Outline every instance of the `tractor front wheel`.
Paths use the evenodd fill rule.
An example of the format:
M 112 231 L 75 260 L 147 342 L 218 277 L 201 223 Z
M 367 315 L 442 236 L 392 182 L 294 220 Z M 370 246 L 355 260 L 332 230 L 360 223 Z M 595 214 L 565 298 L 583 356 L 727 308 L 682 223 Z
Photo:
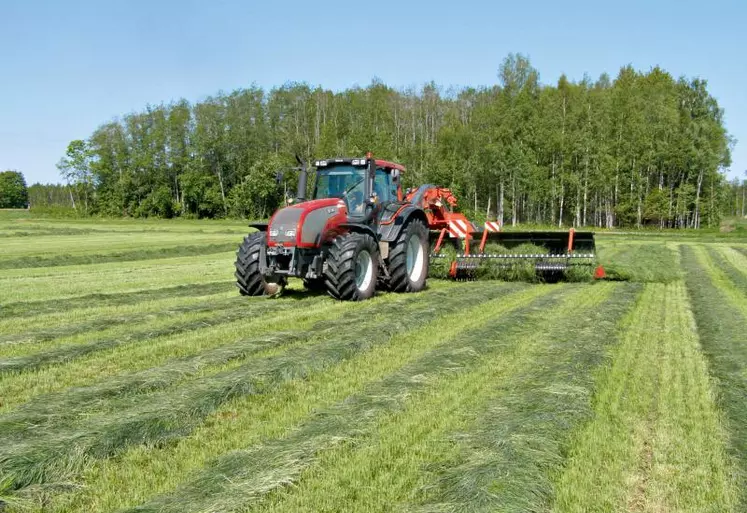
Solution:
M 261 232 L 257 232 L 246 236 L 238 250 L 235 265 L 236 284 L 241 294 L 247 296 L 259 296 L 264 294 L 267 286 L 263 277 L 259 269 L 259 258 L 261 246 L 264 242 L 265 233 Z
M 325 275 L 325 285 L 330 295 L 335 298 L 341 300 L 359 301 L 371 298 L 374 294 L 377 280 L 379 255 L 376 241 L 370 235 L 361 233 L 350 233 L 336 238 L 329 250 Z
M 429 263 L 429 232 L 425 225 L 418 219 L 412 219 L 401 231 L 391 247 L 389 254 L 389 272 L 390 276 L 389 289 L 395 292 L 417 292 L 425 289 Z

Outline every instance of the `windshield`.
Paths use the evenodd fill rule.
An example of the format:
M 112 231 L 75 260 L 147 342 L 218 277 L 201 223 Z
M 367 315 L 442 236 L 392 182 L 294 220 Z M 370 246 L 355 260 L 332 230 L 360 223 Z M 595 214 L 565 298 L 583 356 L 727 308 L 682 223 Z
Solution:
M 348 203 L 349 207 L 352 212 L 362 208 L 364 203 L 365 172 L 365 168 L 348 165 L 341 165 L 323 169 L 318 169 L 314 194 L 314 199 L 331 198 L 342 198 Z

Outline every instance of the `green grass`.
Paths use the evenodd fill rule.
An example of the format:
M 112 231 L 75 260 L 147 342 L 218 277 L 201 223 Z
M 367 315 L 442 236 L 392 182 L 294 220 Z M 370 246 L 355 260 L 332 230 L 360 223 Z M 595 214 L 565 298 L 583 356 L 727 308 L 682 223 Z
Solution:
M 175 445 L 166 447 L 134 448 L 119 459 L 102 461 L 89 472 L 86 480 L 94 489 L 76 494 L 61 505 L 60 510 L 66 510 L 70 501 L 76 505 L 75 510 L 84 511 L 105 505 L 105 509 L 134 506 L 156 492 L 164 492 L 176 486 L 194 470 L 207 463 L 213 454 L 242 448 L 287 432 L 314 413 L 360 391 L 370 382 L 384 377 L 439 346 L 447 346 L 466 328 L 493 316 L 521 308 L 544 295 L 553 292 L 550 288 L 523 288 L 519 289 L 505 289 L 505 295 L 467 309 L 460 318 L 448 315 L 434 319 L 431 328 L 441 334 L 435 338 L 430 331 L 418 329 L 400 331 L 386 343 L 376 346 L 323 372 L 286 382 L 275 393 L 237 398 L 227 403 L 189 437 L 179 440 Z M 128 486 L 119 477 L 124 474 L 143 475 L 136 487 Z
M 706 358 L 702 354 L 685 287 L 680 282 L 668 285 L 649 284 L 641 298 L 620 329 L 621 344 L 613 351 L 611 365 L 600 373 L 594 411 L 594 420 L 578 432 L 570 450 L 570 464 L 556 476 L 556 512 L 658 511 L 736 511 L 737 488 L 731 479 L 733 470 L 724 449 L 726 430 L 716 405 L 713 387 L 708 378 Z
M 154 249 L 132 250 L 124 250 L 102 253 L 88 252 L 82 255 L 62 254 L 53 254 L 49 256 L 41 256 L 33 255 L 17 258 L 5 258 L 0 261 L 0 269 L 64 266 L 98 263 L 120 262 L 194 255 L 206 255 L 234 250 L 237 245 L 233 242 L 198 245 L 182 245 Z
M 560 300 L 565 306 L 586 293 L 582 289 L 562 295 L 563 289 L 556 289 L 553 293 L 532 304 L 530 308 L 516 311 L 472 330 L 469 336 L 451 340 L 378 383 L 372 383 L 363 393 L 349 397 L 326 411 L 322 411 L 285 437 L 226 455 L 185 485 L 176 489 L 173 494 L 139 508 L 138 511 L 195 511 L 225 509 L 232 510 L 245 507 L 248 499 L 257 499 L 294 481 L 312 466 L 323 465 L 327 458 L 333 459 L 337 468 L 337 451 L 360 450 L 360 444 L 370 443 L 369 438 L 381 428 L 379 424 L 419 399 L 419 393 L 435 388 L 438 394 L 475 399 L 474 394 L 451 394 L 453 379 L 470 372 L 477 366 L 489 370 L 493 367 L 483 362 L 488 358 L 499 356 L 504 349 L 512 353 L 517 339 L 505 334 L 512 329 L 530 333 L 546 311 Z M 304 503 L 313 510 L 321 507 L 323 503 L 301 499 L 281 510 L 294 511 L 297 504 Z M 449 408 L 443 408 L 434 417 L 435 409 L 430 410 L 433 420 L 449 412 Z M 473 386 L 483 382 L 480 376 L 471 375 Z M 340 510 L 353 511 L 345 504 L 338 504 Z M 404 436 L 407 430 L 400 426 L 399 437 Z M 330 451 L 329 456 L 319 455 L 320 451 Z M 420 404 L 412 404 L 421 413 Z M 343 468 L 339 468 L 342 474 L 350 474 Z M 527 358 L 527 353 L 515 351 Z M 400 422 L 388 422 L 393 427 Z M 273 455 L 268 461 L 263 455 Z M 535 344 L 543 339 L 537 336 Z
M 747 486 L 746 345 L 742 343 L 747 326 L 747 242 L 734 224 L 726 233 L 667 232 L 605 233 L 598 237 L 599 259 L 615 282 L 590 282 L 590 265 L 569 274 L 580 283 L 538 284 L 532 269 L 488 273 L 472 283 L 430 279 L 428 290 L 417 294 L 381 294 L 363 303 L 338 303 L 324 294 L 306 293 L 296 279 L 279 299 L 241 297 L 233 284 L 234 249 L 249 228 L 237 221 L 46 219 L 26 213 L 0 213 L 0 510 L 16 512 L 167 511 L 653 511 L 743 511 Z M 431 276 L 448 274 L 448 258 L 433 265 Z
M 681 279 L 682 275 L 680 268 L 677 262 L 677 250 L 672 244 L 666 241 L 654 242 L 631 240 L 603 240 L 598 242 L 598 261 L 604 268 L 609 279 L 642 282 L 660 282 L 667 283 Z
M 716 380 L 717 403 L 727 419 L 728 448 L 737 465 L 736 481 L 740 496 L 740 510 L 744 510 L 747 505 L 747 403 L 745 399 L 747 393 L 747 318 L 745 314 L 746 298 L 735 293 L 734 286 L 711 263 L 702 249 L 685 244 L 681 247 L 683 268 L 687 271 L 686 278 L 687 289 L 692 301 L 693 310 L 704 353 L 707 357 L 710 368 Z
M 13 488 L 56 478 L 60 462 L 64 462 L 64 470 L 79 468 L 89 454 L 95 457 L 107 456 L 136 441 L 140 443 L 152 443 L 189 432 L 199 420 L 235 396 L 268 393 L 286 380 L 303 377 L 322 370 L 388 339 L 392 333 L 405 327 L 424 326 L 437 303 L 441 312 L 447 313 L 460 307 L 467 295 L 462 290 L 462 294 L 434 294 L 420 301 L 393 301 L 378 305 L 373 302 L 337 321 L 320 321 L 293 332 L 273 334 L 258 343 L 264 344 L 297 342 L 291 352 L 285 351 L 262 358 L 253 358 L 235 368 L 191 382 L 181 384 L 179 388 L 135 400 L 129 409 L 119 404 L 99 418 L 79 410 L 91 408 L 91 396 L 78 397 L 63 404 L 51 405 L 47 397 L 39 408 L 25 409 L 10 417 L 0 429 L 0 440 L 9 451 L 0 450 L 0 461 L 4 461 L 4 471 L 0 476 L 0 480 Z M 64 430 L 67 416 L 84 417 L 83 426 L 73 425 Z M 354 337 L 360 329 L 370 334 L 364 340 Z M 40 415 L 50 417 L 47 431 Z M 250 348 L 252 340 L 245 340 L 242 346 Z M 482 298 L 491 297 L 486 290 Z M 500 293 L 493 286 L 492 293 Z M 33 432 L 27 430 L 33 424 Z

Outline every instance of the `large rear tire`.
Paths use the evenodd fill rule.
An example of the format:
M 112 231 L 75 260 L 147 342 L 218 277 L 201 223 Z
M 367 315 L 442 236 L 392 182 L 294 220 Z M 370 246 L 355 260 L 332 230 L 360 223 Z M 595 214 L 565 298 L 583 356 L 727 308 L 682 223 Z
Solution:
M 358 301 L 368 299 L 374 295 L 377 280 L 379 255 L 377 243 L 371 235 L 359 233 L 349 233 L 334 240 L 329 250 L 325 275 L 325 285 L 328 292 L 332 297 L 341 300 Z
M 236 284 L 241 294 L 247 296 L 257 296 L 264 295 L 266 287 L 265 281 L 259 270 L 259 258 L 261 246 L 264 242 L 265 234 L 262 232 L 257 232 L 246 236 L 238 250 L 235 265 Z
M 389 255 L 389 272 L 390 276 L 389 289 L 395 292 L 418 292 L 425 288 L 429 267 L 429 231 L 420 219 L 413 219 L 403 228 L 390 248 Z

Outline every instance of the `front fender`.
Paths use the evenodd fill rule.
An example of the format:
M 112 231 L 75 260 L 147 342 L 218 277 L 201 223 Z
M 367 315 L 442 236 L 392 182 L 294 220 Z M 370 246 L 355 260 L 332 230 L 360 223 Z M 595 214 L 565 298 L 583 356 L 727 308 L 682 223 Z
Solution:
M 418 219 L 428 228 L 428 222 L 426 216 L 423 210 L 413 205 L 406 205 L 397 212 L 388 223 L 379 225 L 380 240 L 386 242 L 392 242 L 396 240 L 400 233 L 403 227 L 413 219 Z
M 378 241 L 378 237 L 374 230 L 369 226 L 365 224 L 357 223 L 340 223 L 339 227 L 351 232 L 368 234 Z

